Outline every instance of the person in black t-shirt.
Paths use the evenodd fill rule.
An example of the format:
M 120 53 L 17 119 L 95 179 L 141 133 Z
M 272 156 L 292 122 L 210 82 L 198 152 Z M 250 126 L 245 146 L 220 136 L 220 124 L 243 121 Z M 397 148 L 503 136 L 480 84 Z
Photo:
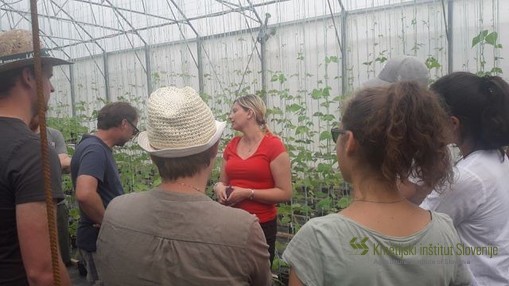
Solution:
M 41 160 L 39 137 L 30 130 L 28 125 L 35 116 L 39 104 L 36 89 L 36 80 L 33 63 L 33 55 L 32 32 L 24 30 L 12 30 L 0 34 L 0 135 L 0 195 L 0 285 L 54 285 L 50 245 Z M 50 81 L 53 71 L 53 66 L 71 63 L 48 55 L 47 50 L 41 49 L 42 73 L 42 87 L 44 95 L 44 105 L 48 103 L 50 95 L 54 90 Z M 60 168 L 55 151 L 50 149 L 51 182 L 55 203 L 63 198 L 60 181 Z M 61 285 L 70 285 L 69 276 L 61 258 L 58 262 L 61 275 Z
M 114 102 L 106 105 L 98 112 L 97 125 L 98 130 L 92 135 L 85 135 L 77 146 L 71 162 L 71 177 L 80 209 L 80 219 L 77 231 L 77 245 L 87 269 L 87 280 L 93 285 L 102 285 L 95 266 L 96 242 L 106 207 L 113 198 L 124 193 L 116 164 L 112 152 L 113 146 L 122 146 L 140 132 L 136 126 L 138 119 L 137 110 L 127 102 Z

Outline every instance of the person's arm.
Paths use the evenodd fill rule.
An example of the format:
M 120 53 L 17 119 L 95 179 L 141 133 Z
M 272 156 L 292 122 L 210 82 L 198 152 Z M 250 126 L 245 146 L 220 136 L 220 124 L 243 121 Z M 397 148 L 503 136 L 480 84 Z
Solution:
M 61 153 L 63 154 L 58 154 L 58 155 L 60 162 L 62 170 L 62 173 L 66 173 L 64 174 L 70 173 L 70 169 L 71 157 L 70 157 L 65 153 Z
M 302 226 L 288 244 L 283 253 L 282 258 L 290 267 L 290 285 L 327 285 L 324 283 L 326 271 L 325 261 L 323 258 L 325 249 L 321 242 L 317 238 L 317 233 L 324 234 L 324 231 L 319 228 L 328 228 L 328 225 L 320 223 L 320 227 L 316 227 L 316 220 L 312 219 Z M 338 248 L 334 248 L 338 260 L 346 259 L 343 257 L 344 253 Z M 295 278 L 291 278 L 292 274 Z
M 295 271 L 291 269 L 290 268 L 289 278 L 289 282 L 288 286 L 304 286 L 300 280 L 297 276 Z
M 89 175 L 78 175 L 76 183 L 76 198 L 79 204 L 80 209 L 96 224 L 101 224 L 104 216 L 105 209 L 102 200 L 97 191 L 98 184 L 98 180 L 94 177 Z
M 30 285 L 55 285 L 53 274 L 47 215 L 45 202 L 30 202 L 16 205 L 16 219 L 19 243 L 22 257 L 28 280 Z M 61 285 L 71 285 L 69 275 L 60 255 L 60 251 L 58 251 L 58 260 L 61 279 Z
M 226 192 L 226 185 L 227 187 L 229 181 L 225 170 L 225 161 L 223 158 L 220 171 L 220 175 L 219 180 L 214 186 L 213 189 L 217 198 L 219 203 L 224 204 L 226 204 L 227 199 Z
M 51 128 L 48 127 L 48 130 L 51 130 L 52 138 L 55 144 L 55 151 L 57 152 L 60 162 L 63 174 L 64 173 L 69 173 L 70 171 L 70 167 L 71 159 L 67 154 L 67 148 L 65 142 L 65 140 L 61 132 L 58 130 Z
M 233 205 L 243 200 L 249 199 L 268 204 L 272 204 L 290 200 L 292 196 L 291 172 L 289 156 L 287 152 L 283 152 L 270 162 L 270 167 L 275 184 L 275 187 L 270 189 L 258 189 L 242 188 L 233 186 L 233 193 L 227 198 L 228 204 Z

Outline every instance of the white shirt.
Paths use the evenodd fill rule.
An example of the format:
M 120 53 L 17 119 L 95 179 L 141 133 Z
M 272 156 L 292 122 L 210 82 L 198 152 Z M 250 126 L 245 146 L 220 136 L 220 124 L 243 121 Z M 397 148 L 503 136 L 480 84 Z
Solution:
M 509 158 L 504 155 L 503 161 L 499 150 L 485 151 L 481 150 L 469 154 L 466 158 L 459 161 L 456 166 L 454 182 L 449 189 L 440 194 L 434 191 L 422 202 L 421 207 L 427 209 L 445 213 L 451 217 L 461 239 L 465 245 L 473 247 L 498 247 L 498 254 L 493 256 L 483 255 L 464 254 L 464 260 L 470 263 L 469 266 L 478 285 L 509 285 Z

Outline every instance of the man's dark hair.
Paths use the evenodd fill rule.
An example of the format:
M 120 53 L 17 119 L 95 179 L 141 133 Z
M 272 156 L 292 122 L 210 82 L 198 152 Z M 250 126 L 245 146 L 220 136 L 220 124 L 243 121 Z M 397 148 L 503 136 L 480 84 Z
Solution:
M 0 75 L 0 98 L 1 98 L 5 97 L 8 93 L 15 85 L 18 78 L 21 74 L 23 70 L 25 67 L 21 68 L 19 68 L 3 72 Z M 32 69 L 33 71 L 33 67 L 31 67 Z
M 151 159 L 157 167 L 160 175 L 163 181 L 172 181 L 176 180 L 180 178 L 191 177 L 198 173 L 200 171 L 208 167 L 218 152 L 214 152 L 214 148 L 218 148 L 214 145 L 214 146 L 200 153 L 184 157 L 178 158 L 163 158 L 151 155 Z
M 115 102 L 105 105 L 98 113 L 97 124 L 97 128 L 101 130 L 107 130 L 111 128 L 117 127 L 121 125 L 124 118 L 132 122 L 138 119 L 138 113 L 136 109 L 127 102 Z

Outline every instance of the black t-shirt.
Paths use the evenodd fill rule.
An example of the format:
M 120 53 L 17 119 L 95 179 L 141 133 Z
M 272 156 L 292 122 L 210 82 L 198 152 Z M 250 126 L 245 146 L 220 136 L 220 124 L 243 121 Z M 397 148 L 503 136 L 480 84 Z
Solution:
M 41 155 L 40 139 L 20 119 L 0 117 L 0 285 L 28 285 L 19 245 L 16 221 L 16 205 L 31 202 L 45 201 Z M 61 172 L 59 159 L 55 151 L 50 147 L 50 160 L 52 191 L 54 199 L 60 200 L 64 198 L 61 188 Z M 39 239 L 34 236 L 34 240 Z
M 100 138 L 92 135 L 85 135 L 77 146 L 71 162 L 71 175 L 74 189 L 76 186 L 77 178 L 81 175 L 88 175 L 97 179 L 98 183 L 97 191 L 102 201 L 105 209 L 110 201 L 117 196 L 125 194 L 120 179 L 119 172 L 110 147 L 103 142 Z M 80 209 L 80 219 L 77 231 L 77 247 L 92 253 L 96 251 L 96 243 L 99 231 L 99 228 L 93 226 L 94 222 Z

